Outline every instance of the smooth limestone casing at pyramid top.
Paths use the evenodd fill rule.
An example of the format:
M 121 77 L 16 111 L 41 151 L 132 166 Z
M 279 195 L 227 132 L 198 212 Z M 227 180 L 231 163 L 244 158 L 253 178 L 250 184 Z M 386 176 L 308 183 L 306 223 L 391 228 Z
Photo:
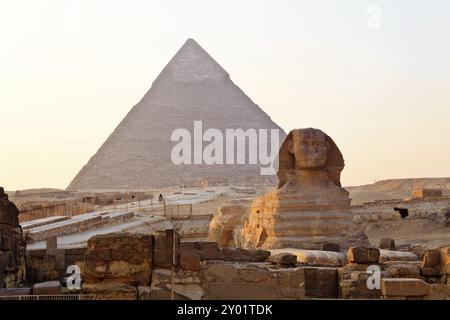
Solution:
M 141 189 L 166 186 L 195 185 L 201 180 L 220 181 L 230 183 L 244 183 L 252 181 L 275 181 L 275 176 L 260 176 L 260 164 L 231 165 L 221 164 L 208 165 L 204 164 L 176 165 L 171 160 L 172 149 L 176 143 L 171 141 L 172 131 L 181 128 L 188 129 L 192 134 L 194 121 L 202 120 L 204 131 L 210 128 L 220 129 L 225 137 L 225 129 L 278 129 L 280 134 L 280 146 L 286 135 L 284 131 L 257 105 L 234 84 L 225 70 L 204 50 L 193 40 L 189 38 L 153 83 L 150 89 L 142 99 L 127 115 L 97 152 L 81 170 L 69 185 L 68 190 Z

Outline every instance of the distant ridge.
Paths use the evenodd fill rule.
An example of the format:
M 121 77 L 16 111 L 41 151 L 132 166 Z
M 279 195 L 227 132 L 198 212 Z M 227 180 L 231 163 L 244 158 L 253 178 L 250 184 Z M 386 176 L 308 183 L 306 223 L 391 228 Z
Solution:
M 372 184 L 359 186 L 345 187 L 350 193 L 351 198 L 353 199 L 353 203 L 373 201 L 376 200 L 402 199 L 410 197 L 413 190 L 419 188 L 442 189 L 445 196 L 446 195 L 450 195 L 450 177 L 445 177 L 441 178 L 417 178 L 395 179 L 382 180 Z
M 381 180 L 376 182 L 372 184 L 363 185 L 359 186 L 351 186 L 347 188 L 363 188 L 380 191 L 410 190 L 414 188 L 435 188 L 450 189 L 450 177 L 443 177 L 441 178 L 415 178 L 395 179 L 391 179 Z
M 198 184 L 202 180 L 207 180 L 210 184 L 221 183 L 252 183 L 274 181 L 275 176 L 260 176 L 260 165 L 204 165 L 174 165 L 170 157 L 174 143 L 169 140 L 174 129 L 183 128 L 192 131 L 194 121 L 199 120 L 203 122 L 203 130 L 214 128 L 221 130 L 230 129 L 280 129 L 280 145 L 286 133 L 257 105 L 234 84 L 225 70 L 193 39 L 188 39 L 156 79 L 150 89 L 136 106 L 135 105 L 97 152 L 79 172 L 67 188 L 71 190 L 140 189 L 160 187 Z

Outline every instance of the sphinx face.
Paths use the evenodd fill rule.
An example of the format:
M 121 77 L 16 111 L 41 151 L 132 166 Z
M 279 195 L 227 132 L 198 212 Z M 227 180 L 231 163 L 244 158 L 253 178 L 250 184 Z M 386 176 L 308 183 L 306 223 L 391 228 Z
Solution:
M 321 168 L 325 167 L 327 160 L 328 149 L 329 147 L 326 135 L 322 131 L 314 129 L 300 129 L 292 131 L 292 139 L 289 145 L 289 152 L 294 155 L 297 169 L 309 170 Z

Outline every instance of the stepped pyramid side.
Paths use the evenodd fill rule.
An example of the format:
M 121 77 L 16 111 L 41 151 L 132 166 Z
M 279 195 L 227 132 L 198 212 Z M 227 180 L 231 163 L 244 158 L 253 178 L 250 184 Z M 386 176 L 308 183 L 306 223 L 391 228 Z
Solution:
M 201 120 L 203 124 L 203 131 L 210 128 L 216 128 L 224 133 L 226 129 L 280 129 L 280 146 L 285 137 L 285 132 L 260 108 L 231 81 L 228 73 L 193 40 L 189 39 L 166 66 L 142 99 L 126 116 L 97 152 L 81 170 L 67 188 L 71 190 L 143 189 L 158 187 L 186 185 L 196 185 L 200 180 L 217 181 L 231 183 L 245 183 L 251 181 L 275 181 L 275 176 L 260 176 L 260 165 L 208 165 L 204 164 L 194 165 L 174 165 L 171 159 L 171 150 L 176 143 L 170 140 L 172 132 L 181 127 L 193 132 L 194 121 Z

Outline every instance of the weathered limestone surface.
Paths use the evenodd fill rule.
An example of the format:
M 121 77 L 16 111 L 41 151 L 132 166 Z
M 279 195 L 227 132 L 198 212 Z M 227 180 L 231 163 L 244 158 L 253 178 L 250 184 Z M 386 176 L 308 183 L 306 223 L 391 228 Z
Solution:
M 95 236 L 89 239 L 84 261 L 82 264 L 82 276 L 86 284 L 109 282 L 119 282 L 130 285 L 139 285 L 144 286 L 150 284 L 150 278 L 152 265 L 153 247 L 153 235 L 125 234 L 113 233 L 111 234 L 101 235 Z
M 380 242 L 379 248 L 382 249 L 391 250 L 395 250 L 396 248 L 395 244 L 395 240 L 390 238 L 383 238 L 385 239 L 381 239 Z
M 415 254 L 411 252 L 395 251 L 382 249 L 381 251 L 380 249 L 380 262 L 393 261 L 418 261 L 419 257 Z
M 351 263 L 373 263 L 377 264 L 379 262 L 380 258 L 380 251 L 378 248 L 367 246 L 355 246 L 357 247 L 353 247 L 349 248 L 347 256 L 348 258 L 348 262 Z
M 338 269 L 334 268 L 326 267 L 307 267 L 302 269 L 305 274 L 305 295 L 308 297 L 318 297 L 333 298 L 338 296 Z
M 197 271 L 201 270 L 201 262 L 200 258 L 197 254 L 193 253 L 181 253 L 179 263 L 180 263 L 180 267 L 185 270 Z
M 180 268 L 175 269 L 174 286 L 175 299 L 187 299 L 198 300 L 203 299 L 214 300 L 219 299 L 242 300 L 293 299 L 303 299 L 307 297 L 336 297 L 338 292 L 337 269 L 322 267 L 285 267 L 266 262 L 232 262 L 217 260 L 206 260 L 201 262 L 201 271 L 184 270 Z M 148 298 L 153 300 L 170 299 L 171 293 L 171 269 L 153 269 L 151 289 L 149 294 L 143 293 L 138 295 L 144 299 Z
M 0 297 L 3 296 L 20 296 L 31 295 L 32 293 L 32 288 L 27 287 L 23 287 L 21 288 L 0 288 Z
M 201 300 L 205 295 L 205 285 L 201 280 L 199 272 L 183 270 L 177 270 L 174 276 L 174 296 L 176 300 Z M 171 300 L 171 270 L 167 269 L 154 269 L 153 271 L 149 299 L 152 300 Z
M 383 279 L 381 285 L 381 289 L 384 296 L 390 298 L 396 297 L 411 298 L 421 298 L 429 294 L 429 285 L 425 282 L 419 279 L 406 279 L 398 278 L 396 279 Z
M 297 262 L 304 265 L 309 266 L 337 267 L 343 267 L 347 262 L 345 255 L 341 253 L 328 251 L 310 250 L 306 250 L 291 248 L 286 248 L 284 249 L 277 249 L 271 250 L 272 255 L 283 253 L 289 253 L 295 255 L 297 258 Z
M 272 264 L 264 263 L 249 263 L 245 264 L 215 261 L 210 261 L 205 264 L 205 268 L 202 272 L 202 277 L 208 284 L 208 288 L 207 295 L 208 299 L 220 299 L 241 300 L 245 299 L 258 300 L 281 299 L 300 299 L 305 297 L 305 274 L 303 269 L 299 268 L 274 268 Z
M 121 282 L 107 282 L 103 283 L 87 283 L 83 284 L 83 293 L 88 294 L 95 294 L 97 300 L 137 300 L 137 288 L 133 286 L 125 284 Z
M 67 267 L 78 263 L 84 261 L 84 255 L 87 248 L 72 248 L 68 249 L 54 249 L 48 250 L 44 249 L 40 250 L 26 250 L 26 276 L 27 282 L 33 283 L 38 282 L 45 282 L 55 280 L 59 280 L 67 276 Z
M 48 281 L 50 282 L 46 282 L 34 284 L 32 289 L 33 295 L 57 295 L 61 294 L 61 283 L 58 281 Z
M 444 275 L 450 276 L 450 246 L 448 247 L 443 248 L 440 250 L 441 254 L 441 273 Z
M 15 205 L 8 199 L 8 195 L 4 194 L 4 189 L 0 187 L 0 288 L 5 287 L 15 287 L 24 281 L 25 275 L 25 243 L 20 225 L 18 219 L 19 211 Z
M 340 296 L 344 298 L 373 299 L 380 298 L 381 294 L 381 290 L 376 288 L 370 289 L 367 285 L 368 279 L 371 275 L 364 271 L 352 271 L 350 272 L 345 272 L 340 275 L 340 279 L 339 288 Z
M 241 246 L 248 248 L 255 248 L 260 247 L 270 249 L 290 247 L 306 249 L 320 249 L 322 244 L 331 242 L 338 243 L 344 243 L 346 236 L 350 236 L 355 231 L 349 206 L 350 201 L 348 192 L 341 187 L 340 176 L 344 166 L 344 160 L 340 151 L 332 139 L 319 129 L 299 129 L 291 131 L 283 143 L 279 153 L 278 185 L 276 189 L 253 201 L 250 214 L 239 234 Z
M 268 262 L 269 261 L 280 266 L 292 266 L 296 264 L 297 262 L 297 256 L 291 253 L 283 252 L 279 253 L 273 254 L 268 258 Z
M 169 267 L 172 265 L 173 255 L 173 250 L 175 246 L 175 260 L 178 256 L 177 252 L 178 253 L 180 249 L 180 237 L 176 234 L 172 237 L 164 231 L 158 231 L 154 233 L 154 248 L 152 260 L 152 264 L 154 268 Z M 173 243 L 175 240 L 175 244 Z
M 239 236 L 236 234 L 242 226 L 250 211 L 250 201 L 246 200 L 232 200 L 219 207 L 209 225 L 209 231 L 208 240 L 218 243 L 219 247 L 223 248 L 227 247 L 231 248 L 240 246 L 239 240 Z
M 182 242 L 180 245 L 180 254 L 194 254 L 198 255 L 201 260 L 224 260 L 238 262 L 236 261 L 246 262 L 261 262 L 266 260 L 270 256 L 270 252 L 265 250 L 250 250 L 230 248 L 219 249 L 217 242 Z
M 442 190 L 438 189 L 432 189 L 420 188 L 412 191 L 412 195 L 414 198 L 418 198 L 437 197 L 442 197 L 443 195 L 443 194 Z
M 428 297 L 427 295 L 426 299 L 429 300 L 450 300 L 450 285 L 440 284 L 431 284 L 429 287 Z
M 421 267 L 422 261 L 389 261 L 383 263 L 384 268 L 389 275 L 393 278 L 412 278 L 421 279 Z

